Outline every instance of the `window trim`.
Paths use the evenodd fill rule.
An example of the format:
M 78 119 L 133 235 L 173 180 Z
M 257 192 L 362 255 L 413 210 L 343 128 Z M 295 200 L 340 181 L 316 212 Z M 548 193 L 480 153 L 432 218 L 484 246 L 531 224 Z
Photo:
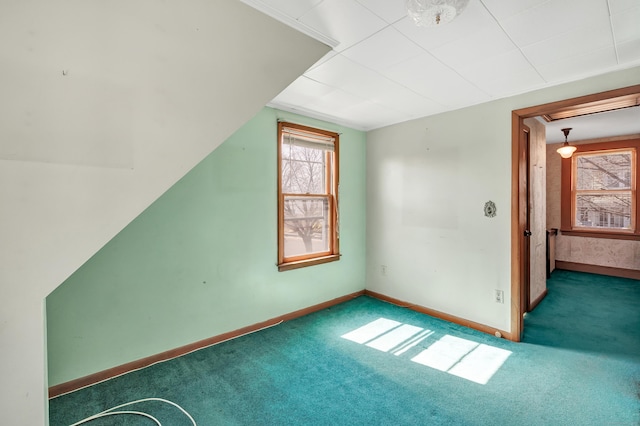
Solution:
M 564 235 L 583 237 L 635 240 L 640 240 L 640 194 L 638 193 L 639 177 L 639 170 L 637 158 L 640 153 L 640 138 L 631 138 L 627 139 L 608 142 L 594 143 L 576 144 L 577 149 L 575 153 L 589 153 L 598 151 L 602 151 L 626 149 L 635 149 L 636 155 L 635 170 L 633 170 L 632 183 L 636 203 L 632 205 L 632 224 L 635 224 L 635 229 L 630 231 L 620 230 L 606 230 L 577 227 L 573 227 L 574 215 L 574 195 L 572 182 L 573 166 L 573 157 L 561 160 L 561 230 Z
M 278 235 L 278 270 L 283 271 L 305 267 L 340 260 L 340 254 L 339 250 L 338 207 L 339 167 L 339 134 L 334 132 L 293 123 L 284 121 L 278 122 L 277 153 L 278 219 L 277 231 Z M 327 178 L 327 192 L 323 194 L 308 194 L 312 196 L 327 196 L 329 203 L 329 226 L 331 233 L 328 252 L 316 253 L 285 258 L 284 253 L 284 203 L 285 195 L 282 191 L 282 143 L 283 133 L 285 128 L 306 132 L 333 139 L 334 148 L 332 153 L 327 152 L 326 155 L 332 155 L 333 159 L 332 164 L 328 167 L 332 173 L 332 179 Z

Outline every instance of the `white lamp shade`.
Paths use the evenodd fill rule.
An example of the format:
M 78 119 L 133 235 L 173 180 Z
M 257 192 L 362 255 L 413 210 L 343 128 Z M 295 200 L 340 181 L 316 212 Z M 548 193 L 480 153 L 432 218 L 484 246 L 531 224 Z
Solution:
M 556 151 L 560 154 L 561 158 L 570 158 L 577 148 L 574 146 L 568 145 L 565 141 L 565 144 Z

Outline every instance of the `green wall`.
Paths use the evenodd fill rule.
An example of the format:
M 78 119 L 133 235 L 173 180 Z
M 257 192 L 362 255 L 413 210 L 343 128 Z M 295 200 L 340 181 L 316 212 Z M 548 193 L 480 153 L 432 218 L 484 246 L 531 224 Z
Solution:
M 46 298 L 49 384 L 54 385 L 229 331 L 364 289 L 365 285 L 365 230 L 366 216 L 365 133 L 266 107 L 171 188 L 51 294 Z M 277 272 L 277 224 L 276 125 L 278 118 L 340 132 L 340 187 L 341 261 L 284 272 Z

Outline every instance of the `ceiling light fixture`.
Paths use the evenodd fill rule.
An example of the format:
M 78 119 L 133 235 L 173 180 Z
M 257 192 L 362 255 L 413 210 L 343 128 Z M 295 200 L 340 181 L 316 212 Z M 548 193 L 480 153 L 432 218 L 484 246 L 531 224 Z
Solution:
M 464 10 L 470 0 L 406 0 L 408 16 L 412 18 L 417 26 L 429 27 L 450 22 Z
M 567 140 L 569 132 L 573 129 L 571 128 L 564 128 L 560 130 L 564 133 L 565 137 L 565 141 L 562 147 L 558 148 L 557 151 L 563 159 L 564 158 L 570 158 L 575 151 L 576 151 L 577 147 L 569 145 Z

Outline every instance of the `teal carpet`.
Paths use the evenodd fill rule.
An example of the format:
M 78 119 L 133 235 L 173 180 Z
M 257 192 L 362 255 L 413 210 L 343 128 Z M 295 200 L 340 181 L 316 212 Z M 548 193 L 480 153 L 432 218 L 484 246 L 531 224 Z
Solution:
M 557 270 L 548 282 L 548 296 L 526 317 L 524 343 L 513 343 L 364 296 L 322 311 L 50 400 L 50 425 L 68 425 L 110 407 L 140 398 L 159 397 L 178 403 L 191 414 L 199 426 L 216 425 L 640 425 L 640 282 Z M 164 425 L 191 425 L 190 421 L 173 407 L 149 401 L 134 408 L 156 416 Z M 154 425 L 150 419 L 133 416 L 116 416 L 87 423 L 91 425 Z

